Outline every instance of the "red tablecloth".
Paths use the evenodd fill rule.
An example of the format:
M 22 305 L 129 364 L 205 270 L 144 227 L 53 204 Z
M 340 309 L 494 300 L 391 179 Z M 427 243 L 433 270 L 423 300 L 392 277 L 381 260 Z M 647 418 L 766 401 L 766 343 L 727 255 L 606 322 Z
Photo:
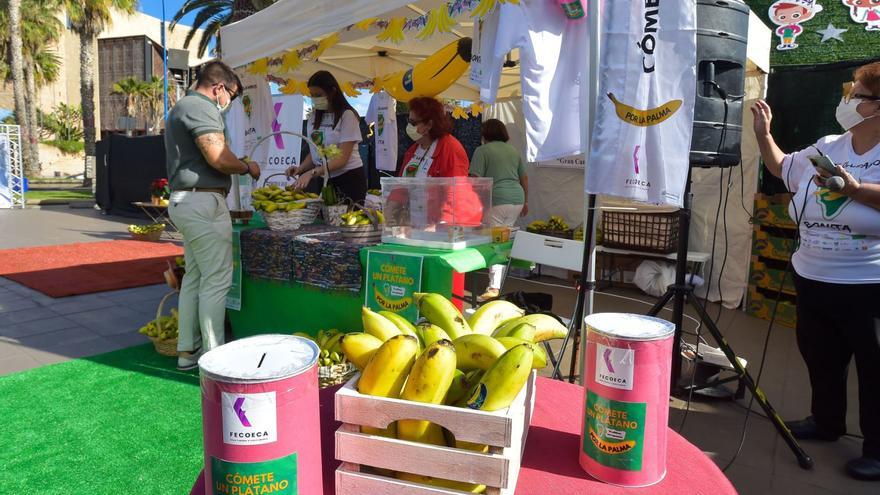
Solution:
M 716 465 L 698 449 L 672 430 L 669 431 L 667 473 L 663 481 L 650 487 L 631 489 L 612 486 L 592 479 L 581 468 L 578 462 L 578 451 L 580 440 L 581 403 L 583 399 L 583 389 L 578 386 L 544 378 L 538 378 L 536 403 L 516 492 L 517 495 L 556 494 L 581 494 L 600 493 L 604 495 L 637 493 L 641 494 L 668 494 L 685 493 L 694 495 L 709 494 L 714 495 L 737 494 L 736 490 Z M 334 387 L 320 392 L 320 400 L 322 427 L 322 449 L 324 472 L 324 495 L 334 494 L 334 473 L 338 463 L 334 458 L 334 433 L 340 424 L 334 420 Z M 204 495 L 204 479 L 200 473 L 190 495 Z

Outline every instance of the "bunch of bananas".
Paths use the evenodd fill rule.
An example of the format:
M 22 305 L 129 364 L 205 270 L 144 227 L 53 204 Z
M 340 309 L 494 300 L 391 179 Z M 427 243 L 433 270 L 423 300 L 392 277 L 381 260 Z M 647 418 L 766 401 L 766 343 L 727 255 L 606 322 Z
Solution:
M 380 196 L 382 195 L 382 193 L 381 189 L 371 189 L 367 190 L 367 192 L 368 195 Z
M 148 234 L 153 232 L 165 230 L 166 224 L 162 223 L 156 223 L 148 225 L 135 225 L 133 224 L 128 226 L 128 231 L 133 234 Z
M 536 220 L 532 222 L 527 226 L 527 230 L 531 232 L 540 233 L 548 231 L 565 231 L 570 229 L 564 219 L 556 215 L 552 215 L 546 221 L 542 220 Z
M 328 161 L 333 159 L 343 154 L 336 144 L 329 144 L 325 146 L 317 146 L 318 153 L 322 156 Z
M 180 268 L 185 268 L 185 258 L 182 256 L 176 256 L 174 262 L 175 260 L 175 265 Z
M 584 231 L 583 226 L 581 226 L 574 230 L 573 238 L 574 240 L 583 241 L 584 239 Z
M 356 388 L 363 394 L 454 406 L 486 411 L 495 411 L 509 407 L 529 378 L 532 369 L 543 368 L 547 363 L 547 356 L 538 343 L 545 340 L 564 338 L 568 330 L 553 317 L 541 314 L 525 315 L 523 310 L 511 303 L 500 300 L 492 301 L 479 308 L 468 321 L 446 297 L 433 293 L 415 293 L 415 301 L 427 322 L 417 326 L 395 313 L 386 311 L 375 312 L 366 307 L 362 308 L 363 333 L 350 333 L 342 337 L 340 345 L 347 359 L 363 372 Z M 488 446 L 457 441 L 452 434 L 435 423 L 408 418 L 392 424 L 386 429 L 362 428 L 366 433 L 443 446 L 488 452 Z M 486 487 L 397 472 L 398 478 L 430 485 L 451 488 L 480 494 Z
M 282 189 L 279 185 L 273 184 L 268 186 L 256 189 L 251 194 L 253 201 L 253 205 L 256 210 L 271 213 L 277 211 L 289 211 L 307 208 L 307 203 L 303 200 L 319 198 L 317 194 L 296 191 L 293 186 L 288 186 Z
M 380 225 L 385 223 L 385 218 L 381 210 L 368 208 L 363 210 L 357 210 L 345 213 L 341 215 L 343 221 L 343 225 L 349 226 L 362 225 L 369 225 L 371 224 Z
M 320 329 L 316 337 L 303 332 L 295 332 L 293 335 L 305 338 L 311 340 L 317 344 L 320 350 L 318 362 L 319 366 L 331 366 L 348 362 L 342 351 L 340 343 L 344 335 L 347 335 L 335 328 L 327 330 Z
M 139 333 L 160 340 L 169 340 L 178 338 L 178 331 L 179 315 L 177 309 L 173 308 L 170 315 L 160 317 L 158 323 L 155 319 L 139 329 Z M 161 323 L 161 331 L 158 329 Z

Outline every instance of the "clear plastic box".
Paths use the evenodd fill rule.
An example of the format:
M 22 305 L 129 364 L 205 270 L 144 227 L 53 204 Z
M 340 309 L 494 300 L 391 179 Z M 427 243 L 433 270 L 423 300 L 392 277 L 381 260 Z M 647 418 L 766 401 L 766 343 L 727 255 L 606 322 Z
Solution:
M 382 241 L 388 243 L 444 249 L 460 249 L 477 245 L 491 243 L 490 220 L 489 211 L 492 205 L 492 192 L 493 182 L 492 178 L 453 177 L 449 178 L 381 178 L 385 220 Z

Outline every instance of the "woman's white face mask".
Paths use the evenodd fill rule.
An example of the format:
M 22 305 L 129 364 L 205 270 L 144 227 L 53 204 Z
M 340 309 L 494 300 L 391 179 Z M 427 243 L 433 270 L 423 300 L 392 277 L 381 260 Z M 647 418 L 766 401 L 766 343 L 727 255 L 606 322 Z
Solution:
M 849 99 L 843 96 L 836 110 L 836 119 L 843 129 L 847 131 L 864 121 L 870 118 L 876 117 L 876 114 L 868 117 L 862 116 L 857 110 L 857 108 L 864 100 L 858 97 Z
M 325 95 L 320 97 L 313 97 L 312 102 L 313 106 L 316 110 L 325 111 L 329 109 L 329 100 Z
M 406 128 L 406 132 L 409 137 L 414 141 L 418 141 L 424 136 L 418 132 L 418 127 L 412 124 L 408 124 Z

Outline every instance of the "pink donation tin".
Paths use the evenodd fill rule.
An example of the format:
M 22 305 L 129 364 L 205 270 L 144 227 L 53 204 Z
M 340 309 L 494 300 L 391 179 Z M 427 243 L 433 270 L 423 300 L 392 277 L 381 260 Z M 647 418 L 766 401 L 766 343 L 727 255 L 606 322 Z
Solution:
M 199 361 L 201 380 L 205 467 L 205 495 L 310 495 L 322 493 L 322 479 L 317 364 L 319 350 L 314 342 L 300 337 L 284 335 L 260 335 L 231 342 L 208 352 Z
M 586 317 L 587 343 L 585 347 L 584 411 L 579 458 L 580 466 L 593 477 L 610 484 L 631 487 L 648 486 L 661 481 L 666 473 L 667 429 L 672 349 L 674 325 L 666 320 L 633 314 L 611 313 L 597 313 Z

